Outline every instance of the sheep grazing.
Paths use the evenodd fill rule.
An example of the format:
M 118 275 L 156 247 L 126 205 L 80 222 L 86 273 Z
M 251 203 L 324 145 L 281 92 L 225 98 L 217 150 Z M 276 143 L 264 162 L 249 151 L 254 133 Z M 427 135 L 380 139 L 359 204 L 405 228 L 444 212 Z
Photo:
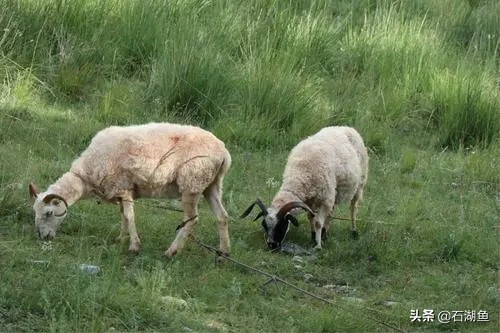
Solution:
M 333 210 L 336 204 L 349 201 L 353 233 L 357 233 L 356 224 L 356 214 L 359 201 L 362 199 L 363 189 L 367 181 L 368 167 L 368 154 L 361 137 L 355 129 L 348 127 L 333 127 L 324 128 L 314 135 L 303 140 L 292 149 L 283 175 L 283 181 L 280 189 L 275 196 L 268 209 L 259 198 L 242 214 L 241 218 L 248 216 L 255 205 L 259 206 L 260 212 L 255 219 L 263 217 L 262 225 L 265 231 L 267 244 L 270 249 L 275 249 L 279 248 L 289 229 L 290 222 L 298 227 L 298 222 L 295 216 L 300 208 L 308 212 L 308 217 L 311 230 L 311 238 L 316 248 L 320 249 L 322 240 L 326 240 L 326 235 Z
M 97 133 L 86 150 L 72 164 L 71 169 L 45 191 L 40 193 L 32 182 L 29 187 L 30 194 L 34 199 L 35 223 L 40 239 L 49 239 L 54 237 L 57 229 L 67 215 L 67 208 L 81 198 L 96 196 L 108 202 L 120 205 L 122 222 L 118 239 L 122 241 L 128 231 L 130 238 L 129 251 L 136 252 L 140 250 L 140 240 L 136 230 L 134 215 L 134 199 L 145 197 L 154 197 L 181 198 L 185 221 L 165 254 L 171 257 L 184 247 L 186 239 L 192 232 L 198 220 L 198 202 L 202 193 L 219 222 L 220 251 L 225 254 L 229 254 L 230 248 L 228 229 L 228 216 L 221 202 L 223 179 L 231 164 L 231 157 L 223 142 L 209 132 L 197 127 L 166 123 L 151 123 L 147 124 L 123 127 L 109 127 Z

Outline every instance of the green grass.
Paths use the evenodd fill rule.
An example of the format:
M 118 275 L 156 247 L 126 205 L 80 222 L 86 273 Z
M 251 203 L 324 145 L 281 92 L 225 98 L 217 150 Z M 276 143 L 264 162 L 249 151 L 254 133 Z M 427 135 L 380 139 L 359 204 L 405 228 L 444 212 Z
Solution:
M 389 322 L 407 331 L 499 331 L 500 294 L 499 273 L 500 179 L 500 106 L 499 81 L 500 9 L 497 1 L 432 0 L 294 1 L 135 1 L 0 0 L 0 167 L 0 331 L 107 331 L 198 331 L 385 332 L 390 330 L 373 319 Z M 74 204 L 57 238 L 48 246 L 36 239 L 27 184 L 32 180 L 44 188 L 64 173 L 98 130 L 109 126 L 165 121 L 198 124 L 212 131 L 226 143 L 234 162 L 224 184 L 224 203 L 231 217 L 232 257 L 278 276 L 336 303 L 333 307 L 287 288 L 263 287 L 266 278 L 229 263 L 215 267 L 213 255 L 192 243 L 172 261 L 161 256 L 173 238 L 182 214 L 153 207 L 145 200 L 138 201 L 136 215 L 143 248 L 138 256 L 128 256 L 127 245 L 113 242 L 119 231 L 119 208 L 89 200 Z M 303 138 L 328 125 L 349 125 L 358 128 L 370 150 L 370 176 L 359 216 L 359 239 L 349 238 L 349 222 L 333 221 L 330 237 L 315 261 L 296 264 L 290 256 L 266 252 L 259 223 L 236 218 L 258 196 L 268 204 L 279 186 L 288 151 Z M 410 323 L 410 309 L 489 311 L 490 323 Z M 215 220 L 203 202 L 196 236 L 208 244 L 218 244 Z M 301 216 L 299 228 L 293 228 L 287 239 L 305 247 L 310 247 L 306 218 Z M 103 271 L 95 276 L 83 275 L 77 267 L 83 263 L 99 265 Z M 187 300 L 187 308 L 163 301 L 166 295 Z M 348 286 L 346 294 L 322 288 L 329 284 Z M 340 206 L 335 215 L 348 217 L 348 207 Z

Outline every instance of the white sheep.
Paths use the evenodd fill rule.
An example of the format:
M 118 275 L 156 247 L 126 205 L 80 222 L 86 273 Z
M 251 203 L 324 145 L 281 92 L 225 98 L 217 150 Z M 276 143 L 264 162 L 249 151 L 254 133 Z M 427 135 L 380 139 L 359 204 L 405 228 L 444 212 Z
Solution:
M 325 239 L 334 205 L 344 202 L 350 202 L 350 210 L 353 232 L 356 233 L 356 215 L 358 203 L 362 198 L 363 189 L 367 181 L 368 167 L 368 154 L 361 137 L 355 129 L 348 127 L 334 127 L 325 128 L 300 142 L 290 152 L 283 176 L 283 181 L 280 189 L 275 196 L 270 207 L 266 208 L 259 198 L 242 214 L 242 218 L 247 216 L 256 204 L 260 207 L 261 211 L 255 220 L 263 216 L 262 225 L 266 235 L 266 241 L 270 249 L 279 248 L 289 229 L 290 222 L 297 226 L 298 222 L 295 216 L 299 207 L 307 211 L 311 230 L 311 236 L 316 248 L 321 249 L 321 239 Z
M 130 238 L 129 251 L 136 252 L 140 250 L 140 240 L 136 230 L 133 207 L 135 199 L 142 197 L 156 197 L 181 198 L 186 223 L 180 229 L 165 255 L 172 256 L 182 249 L 186 239 L 192 232 L 198 220 L 198 202 L 202 193 L 219 222 L 218 229 L 220 241 L 220 252 L 227 254 L 231 251 L 228 230 L 228 216 L 221 202 L 223 179 L 231 164 L 231 157 L 223 142 L 207 131 L 193 126 L 165 123 L 151 123 L 147 124 L 123 127 L 109 127 L 97 133 L 86 150 L 72 164 L 71 169 L 60 178 L 44 192 L 40 193 L 32 183 L 29 187 L 30 196 L 34 197 L 35 224 L 40 238 L 45 239 L 54 237 L 57 229 L 66 216 L 68 207 L 81 198 L 96 196 L 108 202 L 120 205 L 122 221 L 118 239 L 123 240 L 128 230 Z

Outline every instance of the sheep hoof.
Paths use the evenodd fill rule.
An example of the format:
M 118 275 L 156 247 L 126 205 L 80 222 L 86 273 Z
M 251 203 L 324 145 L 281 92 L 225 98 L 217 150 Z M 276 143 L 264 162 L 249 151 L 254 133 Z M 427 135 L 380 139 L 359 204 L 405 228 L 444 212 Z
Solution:
M 130 244 L 128 249 L 129 253 L 135 254 L 139 253 L 140 249 L 140 248 L 139 244 Z
M 229 253 L 222 252 L 222 254 L 218 254 L 216 258 L 216 263 L 219 264 L 223 264 L 227 262 L 227 257 L 231 256 L 230 255 Z
M 314 246 L 313 249 L 315 251 L 320 251 L 322 248 L 321 244 L 318 244 Z
M 359 233 L 358 231 L 354 229 L 355 230 L 351 230 L 350 235 L 352 239 L 357 239 L 359 237 Z
M 166 251 L 165 251 L 164 255 L 167 257 L 171 258 L 175 255 L 176 255 L 178 251 L 176 250 L 178 249 L 174 249 L 170 248 Z

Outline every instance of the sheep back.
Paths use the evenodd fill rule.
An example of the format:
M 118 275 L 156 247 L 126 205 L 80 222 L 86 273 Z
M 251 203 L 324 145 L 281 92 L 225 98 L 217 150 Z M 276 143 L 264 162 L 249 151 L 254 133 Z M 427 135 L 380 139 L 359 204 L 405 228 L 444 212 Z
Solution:
M 227 170 L 231 161 L 229 153 L 225 148 L 224 143 L 211 133 L 198 127 L 166 123 L 150 123 L 150 124 L 121 127 L 114 126 L 102 130 L 96 134 L 88 147 L 72 165 L 71 171 L 78 175 L 94 188 L 96 192 L 108 200 L 118 196 L 123 192 L 132 189 L 146 189 L 150 191 L 156 189 L 161 189 L 168 185 L 173 185 L 176 192 L 188 191 L 192 193 L 198 193 L 202 191 L 213 181 L 220 169 Z
M 351 200 L 359 188 L 364 186 L 367 180 L 368 164 L 368 155 L 362 139 L 358 132 L 354 129 L 349 127 L 339 127 L 335 126 L 324 128 L 314 135 L 303 140 L 293 148 L 289 155 L 287 164 L 284 171 L 282 190 L 294 191 L 294 194 L 313 207 L 324 204 L 331 205 Z

